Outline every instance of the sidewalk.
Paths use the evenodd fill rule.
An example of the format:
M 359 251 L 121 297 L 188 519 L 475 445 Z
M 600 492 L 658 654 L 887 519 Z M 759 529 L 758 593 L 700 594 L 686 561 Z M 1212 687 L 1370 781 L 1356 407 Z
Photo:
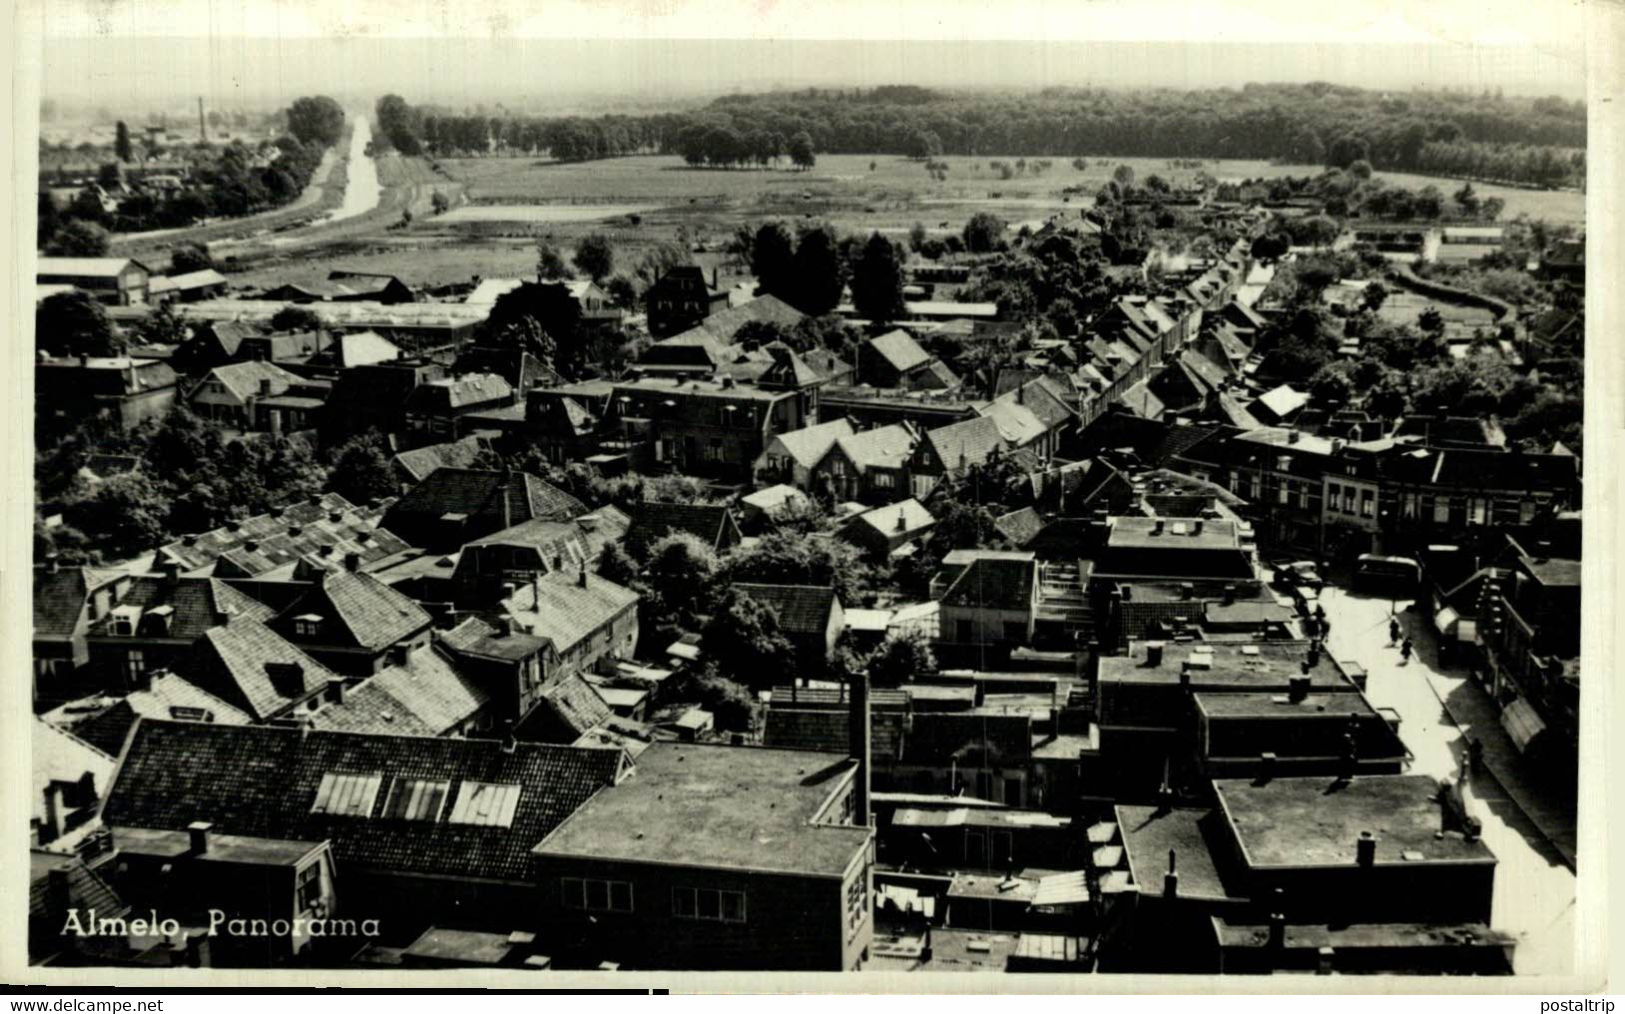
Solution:
M 1500 723 L 1497 709 L 1487 694 L 1465 674 L 1458 671 L 1442 672 L 1438 664 L 1436 637 L 1414 610 L 1407 614 L 1407 628 L 1421 652 L 1425 652 L 1429 665 L 1422 668 L 1432 691 L 1451 719 L 1469 737 L 1483 744 L 1483 767 L 1554 848 L 1571 870 L 1576 870 L 1577 813 L 1574 801 L 1554 792 L 1537 773 L 1531 771 Z

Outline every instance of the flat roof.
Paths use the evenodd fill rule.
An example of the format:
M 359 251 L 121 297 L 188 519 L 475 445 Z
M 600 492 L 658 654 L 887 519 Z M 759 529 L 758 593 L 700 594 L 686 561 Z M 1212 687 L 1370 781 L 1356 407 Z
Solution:
M 1249 692 L 1229 692 L 1225 693 L 1196 693 L 1194 698 L 1200 710 L 1210 718 L 1258 718 L 1327 719 L 1345 721 L 1353 714 L 1363 718 L 1375 717 L 1378 713 L 1361 694 L 1344 692 L 1312 693 L 1299 702 L 1293 702 L 1285 693 Z
M 1514 942 L 1511 938 L 1483 924 L 1364 923 L 1342 926 L 1287 924 L 1284 943 L 1288 949 L 1316 949 L 1329 946 L 1339 951 L 1364 948 L 1425 947 L 1480 947 L 1505 948 Z M 1216 916 L 1213 921 L 1220 947 L 1261 948 L 1268 946 L 1269 928 L 1267 924 L 1238 923 Z
M 615 382 L 614 389 L 617 393 L 630 390 L 650 394 L 663 394 L 763 401 L 775 401 L 795 396 L 794 390 L 766 390 L 756 387 L 735 383 L 726 385 L 719 381 L 707 379 L 673 379 L 669 377 L 643 377 Z
M 619 784 L 601 790 L 532 850 L 541 857 L 559 857 L 833 877 L 843 876 L 872 834 L 867 827 L 813 823 L 854 769 L 849 759 L 811 751 L 656 742 L 637 759 L 633 772 Z
M 324 842 L 279 839 L 209 832 L 207 853 L 195 858 L 221 862 L 250 865 L 292 866 L 323 847 Z M 175 858 L 191 855 L 190 832 L 141 828 L 115 827 L 114 840 L 120 852 L 154 857 Z
M 1101 682 L 1179 684 L 1184 663 L 1193 659 L 1211 658 L 1211 666 L 1192 670 L 1191 685 L 1197 690 L 1212 690 L 1286 688 L 1290 678 L 1301 674 L 1301 662 L 1306 661 L 1308 641 L 1205 642 L 1164 642 L 1160 665 L 1149 665 L 1147 641 L 1131 641 L 1126 655 L 1102 656 L 1099 661 Z M 1311 693 L 1356 689 L 1339 664 L 1323 649 L 1309 673 Z
M 513 951 L 508 935 L 495 933 L 453 928 L 431 927 L 415 940 L 403 953 L 410 957 L 478 964 L 500 964 L 507 960 Z
M 1440 832 L 1443 826 L 1438 781 L 1429 775 L 1369 775 L 1345 781 L 1327 777 L 1280 778 L 1261 783 L 1240 779 L 1215 780 L 1213 784 L 1220 805 L 1252 867 L 1356 866 L 1356 841 L 1364 831 L 1377 837 L 1375 863 L 1434 862 L 1494 862 L 1495 856 L 1482 841 L 1467 841 L 1459 831 Z
M 1180 896 L 1222 900 L 1231 898 L 1212 859 L 1213 846 L 1225 833 L 1222 816 L 1210 808 L 1168 808 L 1122 805 L 1115 808 L 1133 879 L 1143 893 L 1160 896 L 1171 850 L 1174 854 Z
M 1239 528 L 1235 522 L 1219 519 L 1178 519 L 1120 516 L 1109 519 L 1110 530 L 1106 544 L 1112 548 L 1148 548 L 1194 550 L 1232 550 L 1240 547 Z

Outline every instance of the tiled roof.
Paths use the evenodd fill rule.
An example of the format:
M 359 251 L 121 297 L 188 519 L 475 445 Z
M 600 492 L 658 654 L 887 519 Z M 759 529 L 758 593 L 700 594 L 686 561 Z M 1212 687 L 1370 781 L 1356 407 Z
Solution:
M 877 353 L 896 371 L 903 373 L 929 362 L 933 358 L 906 331 L 898 329 L 871 339 L 868 344 Z
M 535 636 L 547 639 L 561 655 L 567 653 L 582 640 L 612 621 L 615 617 L 638 602 L 639 594 L 590 572 L 583 588 L 580 573 L 564 571 L 543 575 L 540 579 L 521 586 L 505 604 L 515 619 Z
M 521 743 L 507 749 L 498 741 L 310 731 L 266 726 L 233 727 L 183 723 L 142 722 L 135 734 L 102 814 L 108 826 L 179 830 L 196 820 L 211 821 L 220 833 L 330 842 L 342 868 L 534 883 L 529 850 L 598 790 L 613 783 L 625 760 L 621 750 Z M 516 808 L 508 826 L 452 823 L 447 818 L 464 784 L 468 782 L 519 786 Z M 311 812 L 326 774 L 376 775 L 382 780 L 365 817 Z M 441 814 L 434 820 L 383 819 L 380 815 L 397 779 L 448 782 Z
M 59 567 L 55 572 L 44 566 L 36 566 L 33 571 L 33 632 L 35 637 L 68 637 L 75 633 L 91 589 L 86 570 L 80 567 Z
M 205 721 L 231 725 L 250 724 L 254 719 L 243 710 L 172 673 L 162 673 L 153 675 L 146 689 L 132 692 L 111 707 L 73 725 L 71 732 L 114 757 L 121 751 L 129 730 L 138 718 Z
M 1120 403 L 1144 418 L 1155 419 L 1161 416 L 1166 409 L 1165 405 L 1150 389 L 1147 381 L 1141 381 L 1126 389 L 1121 395 Z
M 845 755 L 850 749 L 849 731 L 850 715 L 845 709 L 821 709 L 799 708 L 792 706 L 771 708 L 766 712 L 763 745 L 774 748 L 821 751 Z M 871 710 L 871 759 L 881 764 L 898 759 L 909 717 L 901 710 L 885 711 Z
M 828 630 L 832 612 L 839 603 L 833 588 L 824 586 L 760 584 L 736 582 L 729 587 L 774 611 L 782 631 L 795 634 L 823 634 Z
M 475 405 L 484 405 L 513 399 L 514 389 L 508 380 L 496 374 L 480 373 L 453 378 L 430 380 L 416 387 L 406 400 L 407 408 L 428 412 L 450 409 L 460 409 Z
M 440 643 L 454 656 L 468 655 L 486 659 L 497 659 L 512 662 L 545 652 L 550 648 L 550 642 L 544 638 L 524 633 L 517 624 L 513 633 L 503 632 L 480 618 L 475 617 L 464 621 L 456 627 L 440 635 Z
M 435 648 L 426 645 L 407 652 L 405 658 L 345 691 L 343 701 L 326 707 L 310 718 L 312 729 L 382 734 L 440 736 L 461 725 L 488 703 L 489 695 Z
M 945 468 L 952 470 L 964 465 L 981 465 L 995 452 L 1005 447 L 1005 439 L 997 422 L 988 416 L 978 417 L 928 431 L 925 436 Z
M 679 504 L 645 500 L 634 508 L 631 526 L 626 536 L 627 547 L 635 553 L 640 552 L 671 533 L 691 533 L 707 546 L 718 546 L 730 521 L 730 509 L 721 505 Z
M 917 442 L 915 432 L 900 423 L 863 431 L 839 438 L 837 442 L 851 462 L 861 471 L 872 467 L 899 468 L 905 464 Z
M 1027 406 L 1016 402 L 1012 399 L 1001 399 L 991 403 L 983 410 L 985 418 L 990 418 L 996 423 L 1003 439 L 1013 447 L 1025 446 L 1041 438 L 1050 428 Z
M 308 592 L 286 609 L 272 625 L 285 633 L 290 631 L 295 617 L 309 614 L 337 624 L 337 630 L 324 623 L 318 642 L 322 644 L 343 644 L 376 651 L 407 638 L 429 625 L 431 618 L 415 601 L 369 574 L 337 568 L 325 572 Z
M 441 467 L 433 472 L 397 502 L 385 516 L 385 525 L 395 525 L 410 533 L 424 524 L 435 524 L 448 513 L 464 514 L 471 519 L 480 518 L 486 531 L 503 528 L 502 496 L 508 500 L 507 520 L 510 525 L 533 519 L 567 521 L 586 513 L 586 508 L 573 496 L 528 473 Z
M 784 328 L 790 328 L 805 318 L 805 314 L 772 295 L 762 295 L 741 305 L 714 313 L 701 322 L 699 327 L 724 343 L 729 342 L 746 323 L 759 322 L 776 324 Z
M 251 578 L 286 565 L 325 546 L 332 546 L 334 557 L 341 560 L 349 553 L 359 553 L 364 565 L 406 549 L 406 543 L 376 524 L 385 507 L 356 507 L 337 494 L 326 493 L 268 513 L 237 521 L 197 536 L 169 543 L 160 549 L 160 558 L 178 561 L 185 570 L 200 570 L 225 557 L 221 573 Z
M 116 764 L 113 756 L 70 732 L 51 724 L 36 716 L 33 720 L 29 755 L 32 761 L 33 817 L 44 820 L 45 791 L 52 782 L 78 783 L 87 772 L 92 776 L 95 793 L 103 793 Z
M 172 581 L 163 574 L 136 575 L 118 605 L 125 609 L 140 608 L 144 619 L 153 609 L 163 606 L 172 607 L 165 630 L 151 635 L 186 640 L 191 640 L 226 622 L 228 616 L 261 621 L 267 620 L 274 614 L 271 609 L 222 580 L 198 577 L 177 577 Z M 93 636 L 112 636 L 113 616 L 105 615 L 89 627 Z M 138 635 L 147 636 L 152 628 L 142 621 L 137 628 Z
M 907 384 L 910 388 L 920 390 L 951 390 L 959 387 L 960 379 L 947 365 L 933 358 L 921 372 L 910 379 Z
M 270 382 L 269 394 L 282 394 L 291 386 L 301 383 L 299 377 L 270 362 L 251 360 L 223 365 L 210 370 L 198 387 L 194 387 L 189 397 L 194 396 L 208 380 L 216 380 L 225 385 L 229 391 L 240 399 L 256 398 L 261 392 L 263 382 Z
M 153 294 L 174 291 L 180 291 L 218 285 L 226 285 L 227 279 L 215 269 L 205 269 L 176 275 L 154 277 L 149 280 L 149 292 Z
M 574 741 L 613 716 L 613 712 L 598 691 L 577 672 L 571 671 L 544 689 L 537 707 L 539 711 L 565 732 L 569 740 Z
M 774 439 L 795 462 L 805 468 L 811 468 L 819 462 L 839 438 L 851 436 L 854 432 L 849 420 L 842 418 L 828 422 L 778 434 Z
M 762 349 L 771 357 L 772 365 L 758 378 L 758 383 L 771 386 L 802 387 L 817 384 L 828 378 L 825 374 L 811 366 L 789 347 L 780 342 L 772 342 Z
M 994 526 L 1011 545 L 1019 547 L 1024 546 L 1039 534 L 1043 527 L 1043 521 L 1035 509 L 1027 507 L 1002 515 L 995 519 Z
M 324 689 L 337 676 L 256 619 L 240 618 L 210 630 L 199 640 L 188 657 L 177 663 L 177 669 L 190 681 L 262 721 Z
M 973 609 L 1026 610 L 1031 608 L 1036 567 L 1029 553 L 1019 559 L 980 557 L 972 561 L 958 576 L 941 599 L 942 605 Z
M 396 453 L 393 460 L 397 468 L 413 483 L 421 482 L 437 469 L 445 467 L 458 468 L 468 468 L 485 448 L 483 442 L 477 436 L 468 436 L 455 441 L 429 445 Z
M 93 910 L 98 917 L 117 918 L 129 910 L 115 890 L 78 856 L 33 849 L 30 853 L 30 867 L 29 916 L 48 925 L 62 926 L 66 923 L 68 911 L 89 912 Z M 67 906 L 58 907 L 51 891 L 50 881 L 52 870 L 66 870 L 68 879 Z

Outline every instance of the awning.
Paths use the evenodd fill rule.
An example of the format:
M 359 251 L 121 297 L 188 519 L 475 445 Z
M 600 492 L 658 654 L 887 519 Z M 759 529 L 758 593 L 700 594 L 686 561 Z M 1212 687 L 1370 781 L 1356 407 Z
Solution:
M 1526 699 L 1518 698 L 1509 704 L 1502 712 L 1500 718 L 1501 724 L 1520 752 L 1526 752 L 1529 746 L 1546 728 L 1545 723 Z

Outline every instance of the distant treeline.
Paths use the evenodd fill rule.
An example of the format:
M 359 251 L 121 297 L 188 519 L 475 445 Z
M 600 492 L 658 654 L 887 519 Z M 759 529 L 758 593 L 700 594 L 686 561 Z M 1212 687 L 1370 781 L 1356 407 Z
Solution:
M 1380 169 L 1469 175 L 1550 187 L 1583 181 L 1586 116 L 1584 104 L 1555 98 L 1520 98 L 1450 92 L 1383 93 L 1322 83 L 1257 85 L 1207 91 L 1058 89 L 1022 94 L 942 92 L 908 86 L 847 90 L 815 89 L 721 98 L 692 113 L 566 119 L 459 115 L 447 110 L 411 107 L 396 95 L 379 102 L 384 131 L 402 152 L 439 154 L 549 151 L 558 159 L 577 160 L 648 151 L 683 154 L 682 139 L 700 136 L 693 128 L 730 130 L 740 137 L 806 134 L 817 152 L 916 155 L 919 136 L 932 135 L 945 155 L 1107 156 L 1284 160 L 1344 167 L 1363 160 Z

